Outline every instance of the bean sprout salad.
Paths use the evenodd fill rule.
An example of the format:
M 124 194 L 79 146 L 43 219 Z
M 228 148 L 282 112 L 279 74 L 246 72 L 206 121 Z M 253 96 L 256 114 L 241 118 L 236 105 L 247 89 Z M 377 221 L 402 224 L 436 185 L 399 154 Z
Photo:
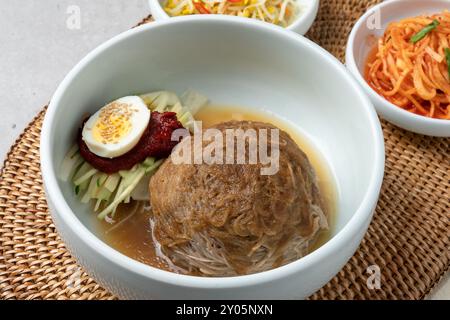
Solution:
M 295 19 L 301 11 L 301 7 L 296 0 L 166 0 L 163 4 L 164 11 L 171 16 L 177 16 L 197 14 L 223 14 L 257 19 L 284 27 L 289 26 Z

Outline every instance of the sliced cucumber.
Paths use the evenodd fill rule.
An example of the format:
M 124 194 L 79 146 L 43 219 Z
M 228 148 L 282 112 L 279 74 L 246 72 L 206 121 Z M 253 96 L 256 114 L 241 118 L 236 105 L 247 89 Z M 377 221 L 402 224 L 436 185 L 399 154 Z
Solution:
M 102 186 L 96 195 L 95 198 L 100 200 L 109 201 L 110 198 L 112 194 L 113 193 L 108 190 L 104 185 L 103 188 Z
M 88 186 L 89 188 L 90 180 L 87 180 L 85 181 L 81 184 L 75 187 L 79 187 L 79 191 L 81 192 L 87 190 Z
M 145 173 L 145 168 L 143 167 L 139 167 L 134 171 L 130 172 L 130 174 L 123 178 L 123 180 L 125 188 L 133 182 L 140 173 L 142 169 Z
M 155 158 L 151 157 L 149 157 L 141 164 L 145 167 L 149 167 L 152 166 L 155 162 Z
M 77 152 L 78 150 L 78 146 L 76 145 L 70 149 L 63 161 L 60 168 L 59 178 L 63 181 L 68 181 L 71 176 L 82 160 L 81 155 Z
M 74 183 L 75 185 L 75 181 L 76 181 L 91 170 L 94 169 L 89 163 L 85 162 L 78 168 L 78 169 L 74 175 L 74 176 L 72 180 Z
M 164 161 L 164 159 L 159 159 L 161 160 L 156 161 L 152 166 L 145 168 L 145 172 L 146 174 L 150 174 L 154 173 L 155 170 L 159 168 L 159 167 Z
M 140 96 L 150 109 L 153 111 L 163 112 L 168 106 L 172 106 L 180 102 L 180 101 L 175 93 L 167 91 L 159 91 L 155 92 L 144 94 Z
M 115 191 L 119 184 L 121 179 L 121 177 L 118 173 L 114 173 L 116 174 L 109 175 L 104 185 L 106 189 L 110 191 L 111 193 Z
M 139 168 L 141 164 L 137 164 L 134 166 L 129 170 L 122 170 L 118 172 L 121 177 L 124 178 L 125 178 L 131 175 L 136 172 Z
M 183 114 L 178 119 L 184 127 L 188 129 L 189 131 L 194 132 L 195 126 L 194 128 L 195 122 L 195 120 L 191 113 L 187 111 Z
M 94 207 L 94 211 L 97 212 L 100 208 L 101 202 L 102 204 L 102 199 L 97 199 L 96 203 Z
M 198 111 L 202 108 L 208 103 L 209 99 L 205 96 L 193 90 L 188 90 L 181 95 L 181 101 L 184 106 L 188 108 L 189 108 L 190 113 L 194 116 L 196 115 Z
M 118 187 L 114 198 L 113 201 L 116 201 L 121 194 L 122 194 L 123 190 L 125 190 L 126 186 L 125 180 L 123 179 L 122 178 Z
M 177 115 L 177 117 L 179 113 L 183 110 L 183 105 L 182 107 L 181 103 L 178 103 L 174 105 L 170 110 L 171 112 L 175 112 Z
M 149 182 L 152 175 L 153 174 L 145 174 L 145 175 L 134 189 L 130 195 L 132 199 L 139 201 L 148 201 L 149 197 Z
M 130 195 L 133 190 L 144 176 L 146 171 L 142 168 L 138 170 L 138 174 L 137 175 L 130 185 L 129 185 L 123 190 L 121 194 L 116 196 L 116 199 L 103 210 L 98 216 L 99 219 L 103 219 L 109 214 L 114 211 L 116 207 Z
M 75 185 L 79 185 L 81 184 L 85 181 L 90 179 L 92 177 L 98 173 L 98 170 L 94 168 L 91 169 L 85 173 L 80 177 L 73 181 Z M 94 182 L 97 183 L 97 181 Z
M 81 199 L 81 202 L 86 204 L 87 203 L 92 199 L 92 195 L 96 187 L 96 183 L 95 179 L 91 179 L 88 187 L 87 190 Z
M 155 110 L 153 111 L 160 112 L 164 112 L 168 104 L 168 101 L 169 99 L 167 94 L 162 94 L 156 99 L 154 103 L 156 106 Z
M 148 107 L 152 110 L 154 109 L 154 105 L 153 105 L 155 101 L 162 92 L 163 91 L 157 91 L 159 92 L 154 92 L 141 95 L 140 96 L 140 97 Z
M 91 190 L 90 198 L 95 199 L 97 198 L 97 195 L 102 187 L 102 184 L 100 183 L 101 177 L 103 173 L 97 172 L 99 173 L 94 174 L 91 179 L 91 183 L 94 182 L 95 184 L 94 186 Z

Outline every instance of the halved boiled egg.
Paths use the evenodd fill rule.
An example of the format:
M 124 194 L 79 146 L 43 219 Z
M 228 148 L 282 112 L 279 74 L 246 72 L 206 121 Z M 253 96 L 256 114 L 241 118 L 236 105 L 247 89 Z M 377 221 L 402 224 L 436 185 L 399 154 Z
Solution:
M 100 157 L 109 158 L 114 158 L 123 155 L 133 149 L 138 143 L 149 124 L 151 113 L 147 106 L 141 98 L 137 96 L 124 97 L 112 102 L 105 106 L 92 116 L 89 119 L 85 124 L 82 133 L 82 137 L 90 151 Z

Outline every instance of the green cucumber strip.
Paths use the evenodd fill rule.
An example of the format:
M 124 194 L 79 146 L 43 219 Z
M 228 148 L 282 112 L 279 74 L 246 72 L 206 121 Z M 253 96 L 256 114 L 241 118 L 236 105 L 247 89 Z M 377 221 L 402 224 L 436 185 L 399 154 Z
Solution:
M 68 157 L 73 158 L 78 151 L 79 149 L 78 144 L 74 144 L 71 148 L 67 154 Z
M 194 118 L 190 112 L 185 112 L 178 120 L 180 121 L 184 128 L 188 129 L 189 131 L 194 132 L 195 119 Z
M 143 167 L 138 167 L 140 168 L 135 171 L 131 172 L 127 177 L 123 178 L 124 186 L 126 187 L 134 181 L 137 175 L 139 175 L 140 171 L 143 170 L 145 171 L 145 168 Z
M 116 199 L 103 210 L 98 216 L 99 219 L 102 220 L 110 213 L 123 201 L 130 195 L 132 191 L 143 177 L 144 177 L 145 173 L 145 170 L 141 169 L 142 170 L 138 170 L 138 174 L 132 183 L 126 187 L 126 189 L 118 196 L 116 196 Z
M 140 164 L 137 164 L 134 166 L 129 170 L 122 170 L 118 172 L 121 177 L 124 178 L 125 178 L 131 175 L 137 171 L 140 167 Z
M 94 209 L 95 213 L 96 212 L 99 210 L 102 200 L 103 199 L 97 199 Z
M 89 185 L 90 181 L 89 179 L 85 181 L 82 184 L 78 185 L 80 191 L 84 191 L 87 190 L 87 189 Z
M 98 173 L 98 170 L 94 168 L 91 169 L 83 175 L 74 181 L 75 186 L 76 185 L 79 185 L 90 178 Z M 94 182 L 97 183 L 97 181 Z
M 105 201 L 109 201 L 110 197 L 112 193 L 108 189 L 103 186 L 98 191 L 95 197 L 97 199 L 103 200 Z
M 92 195 L 93 191 L 96 187 L 96 182 L 94 178 L 91 178 L 90 181 L 89 185 L 86 192 L 85 193 L 81 199 L 82 204 L 83 203 L 87 203 L 92 199 Z
M 108 177 L 108 174 L 104 173 L 100 173 L 99 177 L 97 181 L 97 185 L 98 187 L 103 186 L 106 181 Z
M 175 104 L 170 110 L 171 112 L 175 112 L 177 115 L 177 117 L 179 113 L 183 110 L 183 106 L 179 103 Z
M 61 164 L 60 174 L 59 178 L 63 181 L 68 181 L 79 167 L 79 165 L 85 160 L 79 154 L 75 154 L 72 158 L 68 157 L 64 160 L 62 166 Z
M 185 112 L 178 120 L 183 124 L 183 123 L 188 121 L 191 120 L 192 116 L 189 112 Z
M 89 163 L 85 162 L 84 162 L 77 171 L 74 176 L 72 180 L 73 182 L 77 180 L 89 171 L 93 169 L 93 168 Z
M 77 160 L 75 164 L 74 165 L 73 169 L 69 176 L 70 180 L 73 181 L 73 178 L 78 169 L 83 165 L 85 161 L 83 157 L 80 155 L 77 157 L 76 158 Z
M 94 180 L 95 184 L 91 191 L 90 198 L 92 199 L 96 199 L 99 192 L 101 188 L 101 184 L 98 182 L 102 179 L 101 178 L 102 173 L 97 173 L 90 179 Z
M 111 193 L 115 191 L 120 182 L 121 178 L 121 177 L 119 174 L 115 173 L 116 174 L 109 175 L 105 183 L 105 188 L 109 190 Z
M 155 158 L 151 157 L 148 157 L 142 164 L 143 166 L 148 167 L 152 166 L 155 162 Z
M 180 102 L 179 98 L 175 93 L 167 91 L 159 91 L 157 92 L 153 92 L 140 95 L 140 97 L 146 104 L 151 110 L 161 112 L 165 110 L 168 106 L 172 106 Z
M 141 95 L 140 96 L 140 97 L 151 111 L 152 110 L 154 109 L 154 103 L 158 97 L 161 93 L 162 92 L 152 92 L 154 93 L 149 93 Z
M 168 94 L 167 93 L 165 94 L 161 94 L 156 100 L 154 104 L 156 104 L 156 107 L 154 111 L 160 112 L 164 112 L 168 104 L 169 100 Z
M 188 90 L 182 94 L 180 98 L 182 104 L 187 107 L 192 115 L 195 116 L 196 113 L 208 103 L 209 99 L 205 96 L 193 90 Z
M 85 164 L 84 159 L 82 159 L 79 164 L 75 167 L 75 169 L 71 175 L 70 180 L 73 184 L 73 181 L 75 177 L 84 165 Z
M 158 168 L 159 168 L 159 167 L 164 161 L 164 159 L 159 159 L 161 160 L 156 161 L 153 165 L 145 169 L 145 173 L 147 174 L 152 172 Z
M 120 196 L 125 188 L 126 188 L 126 184 L 124 180 L 125 179 L 122 179 L 117 189 L 115 196 L 113 200 L 113 202 L 117 200 Z

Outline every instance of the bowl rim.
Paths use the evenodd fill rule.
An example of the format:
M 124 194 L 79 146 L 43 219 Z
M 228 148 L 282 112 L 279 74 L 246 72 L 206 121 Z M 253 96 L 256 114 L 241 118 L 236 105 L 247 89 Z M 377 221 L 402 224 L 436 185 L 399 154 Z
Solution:
M 396 118 L 405 120 L 411 123 L 413 127 L 422 126 L 429 126 L 438 130 L 438 129 L 448 127 L 450 130 L 450 121 L 443 119 L 437 119 L 415 114 L 403 109 L 392 103 L 379 94 L 368 84 L 357 65 L 354 51 L 356 44 L 356 36 L 360 29 L 364 27 L 366 20 L 378 10 L 383 8 L 402 3 L 411 5 L 411 0 L 391 0 L 389 1 L 382 2 L 370 8 L 365 14 L 360 17 L 352 29 L 347 42 L 345 61 L 347 67 L 364 89 L 374 103 L 377 110 L 382 116 L 386 116 L 387 120 L 395 124 L 396 121 L 391 121 L 390 118 Z M 439 2 L 449 2 L 449 0 L 433 0 Z M 419 134 L 425 131 L 417 129 Z
M 314 20 L 317 15 L 318 9 L 320 4 L 320 0 L 310 0 L 312 5 L 308 6 L 305 12 L 304 12 L 299 16 L 288 26 L 283 29 L 291 30 L 295 31 L 301 26 L 304 21 L 308 21 L 310 19 Z M 161 5 L 160 0 L 148 0 L 150 7 L 152 11 L 153 16 L 153 10 L 157 10 L 157 15 L 164 19 L 175 18 L 168 15 L 163 9 Z M 193 17 L 197 17 L 201 15 L 193 15 Z M 251 18 L 247 20 L 252 20 Z M 308 29 L 311 27 L 309 25 Z M 159 19 L 154 19 L 157 20 Z
M 366 220 L 370 219 L 377 203 L 384 172 L 384 140 L 380 122 L 371 103 L 358 84 L 341 63 L 327 51 L 311 41 L 293 32 L 260 21 L 228 16 L 212 17 L 206 15 L 200 18 L 194 19 L 187 17 L 176 17 L 156 23 L 147 24 L 130 30 L 118 35 L 102 44 L 85 56 L 66 76 L 57 89 L 48 107 L 43 124 L 41 135 L 41 169 L 47 197 L 53 206 L 52 214 L 62 219 L 77 236 L 81 242 L 109 262 L 119 266 L 131 273 L 156 281 L 182 287 L 205 289 L 226 289 L 264 284 L 279 279 L 289 277 L 318 263 L 347 245 L 361 229 L 367 229 Z M 362 110 L 366 115 L 373 142 L 374 154 L 374 159 L 368 186 L 361 202 L 353 215 L 343 228 L 326 243 L 318 249 L 298 260 L 281 267 L 255 274 L 223 278 L 217 277 L 208 278 L 177 274 L 146 265 L 124 255 L 120 253 L 102 241 L 84 225 L 76 216 L 66 201 L 58 184 L 57 175 L 53 169 L 54 165 L 51 155 L 52 146 L 51 140 L 56 112 L 59 107 L 61 98 L 74 78 L 91 60 L 100 55 L 109 47 L 145 32 L 150 32 L 154 29 L 163 28 L 167 25 L 181 25 L 190 23 L 214 23 L 248 28 L 275 34 L 279 37 L 295 42 L 303 47 L 314 51 L 324 59 L 328 60 L 334 71 L 340 73 L 345 80 L 355 88 L 360 101 Z

